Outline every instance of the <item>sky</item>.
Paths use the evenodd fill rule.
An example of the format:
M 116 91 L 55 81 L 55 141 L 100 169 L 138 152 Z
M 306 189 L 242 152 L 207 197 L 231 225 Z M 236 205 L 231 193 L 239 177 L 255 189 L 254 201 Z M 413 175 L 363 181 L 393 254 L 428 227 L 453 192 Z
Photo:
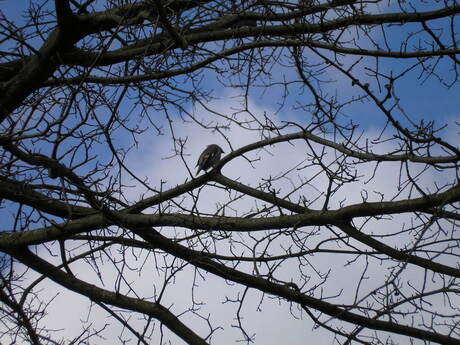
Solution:
M 152 128 L 139 138 L 139 144 L 129 154 L 126 161 L 131 170 L 153 188 L 169 188 L 190 179 L 189 169 L 194 173 L 197 157 L 209 143 L 219 144 L 226 153 L 260 139 L 259 133 L 233 125 L 222 135 L 182 121 L 176 113 L 174 119 L 174 134 L 186 142 L 184 161 L 179 157 L 170 158 L 172 151 L 171 136 L 163 113 L 150 114 L 167 130 L 159 137 Z M 187 310 L 192 304 L 190 292 L 193 286 L 195 302 L 205 302 L 197 311 L 204 317 L 212 315 L 212 325 L 224 327 L 213 336 L 213 344 L 229 343 L 227 339 L 243 339 L 240 331 L 233 326 L 238 322 L 234 318 L 238 305 L 229 301 L 240 298 L 245 290 L 240 286 L 226 283 L 203 272 L 202 277 L 186 267 L 179 273 L 164 297 L 164 304 L 177 314 Z M 249 290 L 242 312 L 247 334 L 256 334 L 255 344 L 286 344 L 333 343 L 332 335 L 320 329 L 313 330 L 313 323 L 295 306 Z M 303 178 L 312 178 L 311 185 L 292 197 L 303 195 L 311 201 L 325 190 L 327 181 L 324 176 L 313 177 L 316 172 L 314 167 L 308 167 L 305 143 L 299 141 L 292 144 L 285 143 L 249 154 L 248 157 L 261 158 L 251 164 L 243 158 L 237 158 L 223 168 L 223 175 L 256 186 L 269 177 L 278 176 L 288 167 L 302 167 L 292 173 L 289 178 L 280 178 L 275 185 L 286 193 Z M 120 332 L 120 327 L 95 305 L 91 310 L 91 318 L 88 317 L 90 303 L 86 299 L 60 288 L 47 280 L 37 286 L 46 300 L 52 300 L 41 324 L 53 328 L 57 337 L 71 337 L 80 334 L 82 325 L 95 329 L 105 328 L 101 338 L 93 339 L 92 344 L 112 344 Z M 434 77 L 422 83 L 418 79 L 419 71 L 414 70 L 402 81 L 397 84 L 398 95 L 413 119 L 435 120 L 449 125 L 441 134 L 452 142 L 458 139 L 458 129 L 454 124 L 460 120 L 459 83 L 449 89 L 438 84 Z M 343 299 L 351 298 L 361 275 L 368 274 L 369 278 L 363 282 L 363 294 L 385 282 L 388 267 L 375 261 L 369 263 L 361 259 L 351 266 L 345 264 L 347 257 L 320 255 L 311 259 L 312 267 L 303 267 L 312 285 L 321 281 L 313 266 L 325 272 L 330 269 L 330 279 L 324 289 L 324 294 L 331 296 L 341 292 Z M 359 165 L 360 181 L 345 188 L 332 199 L 331 207 L 338 207 L 345 198 L 347 203 L 361 202 L 363 189 L 368 191 L 369 201 L 379 200 L 381 192 L 390 199 L 396 192 L 395 188 L 399 179 L 399 164 L 382 164 L 372 182 L 365 183 L 373 174 L 373 164 Z M 305 112 L 293 109 L 295 99 L 303 97 L 300 92 L 290 94 L 286 106 L 279 111 L 281 96 L 276 90 L 263 94 L 255 89 L 249 96 L 249 109 L 259 117 L 266 113 L 276 124 L 291 120 L 305 125 L 311 119 Z M 141 272 L 127 271 L 125 275 L 130 286 L 142 296 L 151 296 L 156 294 L 167 271 L 156 272 L 153 257 L 139 252 L 124 258 L 133 267 L 142 267 Z M 345 108 L 346 115 L 360 124 L 365 138 L 375 138 L 381 129 L 383 118 L 370 105 L 357 103 Z M 215 91 L 216 100 L 208 102 L 207 106 L 227 114 L 233 113 L 240 105 L 236 99 L 237 91 L 223 87 L 215 81 L 215 76 L 209 74 L 206 81 Z M 323 77 L 334 82 L 326 91 L 344 100 L 359 94 L 349 81 L 331 68 Z M 228 193 L 208 185 L 199 196 L 198 209 L 212 213 L 228 199 Z M 410 220 L 402 215 L 393 219 L 376 222 L 371 228 L 374 233 L 393 233 Z M 71 264 L 72 269 L 80 277 L 102 286 L 90 262 Z M 125 175 L 126 181 L 132 187 L 126 188 L 124 197 L 133 202 L 145 195 L 150 196 L 151 192 Z M 428 189 L 453 177 L 449 174 L 429 170 L 419 178 Z M 244 198 L 226 209 L 227 215 L 239 215 L 260 204 L 249 198 Z M 201 335 L 207 334 L 207 323 L 192 313 L 187 313 L 180 318 Z M 103 264 L 104 288 L 112 288 L 115 284 L 116 273 L 110 264 Z M 403 70 L 410 62 L 399 63 L 383 59 L 379 62 L 382 70 Z M 197 104 L 186 109 L 204 120 L 213 121 L 215 117 Z M 420 271 L 411 268 L 404 279 L 420 285 Z M 293 262 L 291 267 L 283 267 L 287 279 L 298 278 L 298 266 Z M 14 13 L 16 1 L 4 0 L 0 5 L 4 13 Z M 377 87 L 364 68 L 357 66 L 357 76 Z M 285 238 L 280 238 L 272 244 L 275 252 L 287 243 Z M 182 344 L 180 340 L 165 329 L 166 338 L 173 344 Z M 140 328 L 143 323 L 139 315 L 130 315 L 132 324 Z M 128 137 L 115 137 L 116 145 L 125 145 L 132 140 Z M 392 142 L 380 144 L 377 149 L 384 152 L 392 149 Z M 442 74 L 448 76 L 451 72 L 447 62 L 441 69 Z M 313 244 L 328 234 L 320 233 L 312 237 Z M 288 71 L 281 70 L 274 73 L 292 78 Z M 134 338 L 127 330 L 122 333 L 122 339 Z M 120 254 L 114 249 L 109 256 L 120 259 Z M 353 64 L 354 58 L 343 58 L 345 64 Z M 54 252 L 58 246 L 50 243 L 50 250 Z M 396 239 L 389 238 L 389 242 L 397 247 Z M 246 113 L 240 113 L 239 118 L 248 117 Z M 164 257 L 165 262 L 171 262 L 171 257 Z M 33 280 L 34 274 L 30 273 L 29 279 Z M 195 276 L 196 286 L 191 285 Z M 319 201 L 312 206 L 321 206 Z M 57 262 L 58 258 L 48 258 Z
M 256 334 L 255 344 L 304 344 L 312 337 L 324 344 L 332 343 L 332 336 L 320 329 L 314 331 L 311 321 L 294 306 L 273 299 L 269 296 L 264 296 L 260 305 L 261 296 L 250 291 L 242 312 L 248 334 Z M 229 285 L 202 272 L 206 280 L 198 279 L 195 289 L 195 300 L 207 304 L 200 306 L 201 316 L 212 315 L 212 324 L 222 326 L 223 330 L 218 330 L 213 338 L 214 343 L 227 343 L 229 339 L 242 339 L 241 334 L 234 326 L 236 322 L 231 315 L 235 314 L 236 304 L 224 301 L 242 296 L 243 290 L 240 286 Z M 191 178 L 180 159 L 162 159 L 161 152 L 168 152 L 169 141 L 159 139 L 152 145 L 148 145 L 152 138 L 146 138 L 139 144 L 140 150 L 128 159 L 128 165 L 139 176 L 146 177 L 152 187 L 159 188 L 159 181 L 167 181 L 166 188 Z M 304 147 L 300 144 L 294 146 L 284 144 L 269 149 L 270 153 L 262 154 L 263 158 L 252 166 L 243 159 L 237 159 L 222 169 L 225 175 L 256 186 L 263 178 L 281 173 L 286 167 L 295 166 L 301 160 Z M 55 329 L 64 329 L 53 334 L 80 334 L 82 320 L 86 320 L 88 301 L 45 282 L 40 285 L 50 300 L 59 290 L 59 296 L 51 303 L 44 324 L 49 321 Z M 324 290 L 325 295 L 333 295 L 341 291 L 344 297 L 350 296 L 367 263 L 361 260 L 351 267 L 344 267 L 345 257 L 338 260 L 333 256 L 320 256 L 311 259 L 312 265 L 325 271 L 331 268 L 331 278 Z M 346 196 L 348 202 L 360 202 L 362 189 L 384 192 L 390 196 L 395 192 L 388 186 L 395 186 L 398 179 L 398 164 L 388 164 L 379 169 L 376 178 L 366 186 L 357 183 L 342 191 L 334 200 L 334 207 Z M 184 269 L 174 281 L 164 299 L 165 305 L 171 306 L 173 311 L 180 313 L 192 304 L 189 292 L 192 287 L 193 272 Z M 207 136 L 206 131 L 197 129 L 191 132 L 189 126 L 178 124 L 176 133 L 178 137 L 199 138 L 190 142 L 185 160 L 193 172 L 197 156 L 209 142 L 217 143 L 226 149 L 225 141 L 216 134 Z M 150 268 L 155 264 L 138 252 L 138 258 L 131 257 L 130 266 L 136 267 L 148 260 L 140 275 L 134 272 L 126 273 L 127 279 L 141 296 L 151 296 L 155 292 L 152 287 L 161 278 Z M 210 187 L 201 193 L 198 206 L 202 210 L 213 211 L 218 203 L 224 203 L 227 197 L 226 193 Z M 91 328 L 96 329 L 109 325 L 105 334 L 118 334 L 119 327 L 96 307 L 92 308 Z M 258 139 L 255 132 L 243 131 L 234 126 L 228 133 L 230 142 L 239 147 Z M 370 279 L 364 283 L 366 291 L 370 291 L 385 280 L 386 267 L 374 262 L 370 270 Z M 397 231 L 400 225 L 408 220 L 404 217 L 396 217 L 391 221 L 375 223 L 374 232 Z M 72 264 L 72 270 L 79 272 L 79 276 L 98 285 L 98 277 L 86 264 Z M 181 320 L 188 321 L 199 334 L 207 334 L 207 325 L 196 316 L 187 314 Z M 235 215 L 245 211 L 254 206 L 252 200 L 245 200 L 234 205 Z M 127 198 L 134 201 L 147 192 L 141 187 L 127 189 Z M 105 289 L 114 285 L 110 282 L 116 274 L 108 265 L 104 265 Z M 316 189 L 322 192 L 326 186 L 325 179 L 320 177 L 313 181 Z M 230 109 L 235 106 L 226 101 L 220 101 L 213 105 L 220 109 Z M 359 170 L 366 175 L 361 180 L 362 182 L 373 173 L 370 165 Z M 286 277 L 297 277 L 295 264 L 292 268 L 286 267 Z M 94 344 L 111 344 L 113 340 L 111 336 L 107 335 L 105 339 L 98 339 Z M 319 278 L 311 268 L 305 268 L 314 283 Z M 172 344 L 184 343 L 165 330 Z M 254 107 L 254 113 L 262 113 L 271 109 Z M 378 200 L 379 195 L 370 193 L 369 200 Z M 132 315 L 132 325 L 142 324 Z M 286 182 L 280 182 L 279 186 L 287 190 Z M 129 332 L 125 331 L 123 337 L 130 338 Z M 417 281 L 418 271 L 411 275 Z M 72 313 L 62 313 L 62 310 L 72 310 Z M 298 174 L 309 174 L 308 169 Z M 431 183 L 429 173 L 425 180 Z M 291 317 L 290 311 L 300 319 Z M 222 99 L 232 100 L 230 95 Z M 373 137 L 374 133 L 368 132 L 369 137 Z M 117 255 L 115 250 L 112 255 Z

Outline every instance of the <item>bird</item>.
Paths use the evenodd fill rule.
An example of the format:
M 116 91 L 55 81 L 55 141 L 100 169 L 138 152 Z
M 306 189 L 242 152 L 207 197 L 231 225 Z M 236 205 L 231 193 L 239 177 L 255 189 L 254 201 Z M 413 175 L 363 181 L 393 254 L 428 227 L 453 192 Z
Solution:
M 221 157 L 221 154 L 224 153 L 224 152 L 221 147 L 216 144 L 211 144 L 210 146 L 209 144 L 201 154 L 197 162 L 196 167 L 198 167 L 198 169 L 196 175 L 197 176 L 201 170 L 205 171 L 215 166 L 219 161 Z

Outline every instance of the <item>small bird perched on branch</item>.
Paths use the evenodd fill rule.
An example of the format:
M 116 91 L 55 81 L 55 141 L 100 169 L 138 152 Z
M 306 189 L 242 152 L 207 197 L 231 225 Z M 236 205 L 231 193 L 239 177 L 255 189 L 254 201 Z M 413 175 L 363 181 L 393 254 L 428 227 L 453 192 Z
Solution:
M 196 175 L 197 176 L 201 170 L 205 171 L 215 166 L 219 161 L 221 157 L 221 154 L 224 153 L 224 152 L 221 147 L 215 144 L 211 144 L 206 147 L 206 148 L 201 154 L 196 165 L 198 168 Z

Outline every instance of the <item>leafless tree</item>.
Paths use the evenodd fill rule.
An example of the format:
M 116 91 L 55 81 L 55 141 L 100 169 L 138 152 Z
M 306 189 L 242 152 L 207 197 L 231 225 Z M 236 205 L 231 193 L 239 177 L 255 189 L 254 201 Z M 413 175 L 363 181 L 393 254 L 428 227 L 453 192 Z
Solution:
M 126 344 L 177 343 L 178 337 L 188 344 L 222 343 L 221 334 L 232 334 L 225 342 L 259 342 L 251 322 L 279 304 L 291 310 L 272 326 L 288 334 L 290 322 L 300 322 L 311 336 L 304 343 L 365 344 L 460 344 L 460 304 L 459 167 L 458 126 L 460 5 L 457 0 L 317 0 L 305 1 L 231 0 L 105 0 L 38 0 L 14 5 L 2 2 L 0 25 L 1 212 L 0 341 L 7 343 L 56 344 L 99 344 L 105 342 Z M 76 333 L 57 329 L 52 320 L 71 312 L 61 300 L 81 296 L 89 303 Z M 194 178 L 194 166 L 204 146 L 216 142 L 227 152 L 212 170 Z M 152 155 L 151 176 L 136 163 L 143 149 Z

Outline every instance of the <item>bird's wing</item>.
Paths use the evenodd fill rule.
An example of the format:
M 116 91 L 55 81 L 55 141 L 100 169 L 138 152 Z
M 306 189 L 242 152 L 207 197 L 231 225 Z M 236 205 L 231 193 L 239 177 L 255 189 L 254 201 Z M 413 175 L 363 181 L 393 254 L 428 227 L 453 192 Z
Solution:
M 201 166 L 202 166 L 205 161 L 208 160 L 211 154 L 212 153 L 208 152 L 206 151 L 207 150 L 203 151 L 199 158 L 197 162 L 196 167 Z

